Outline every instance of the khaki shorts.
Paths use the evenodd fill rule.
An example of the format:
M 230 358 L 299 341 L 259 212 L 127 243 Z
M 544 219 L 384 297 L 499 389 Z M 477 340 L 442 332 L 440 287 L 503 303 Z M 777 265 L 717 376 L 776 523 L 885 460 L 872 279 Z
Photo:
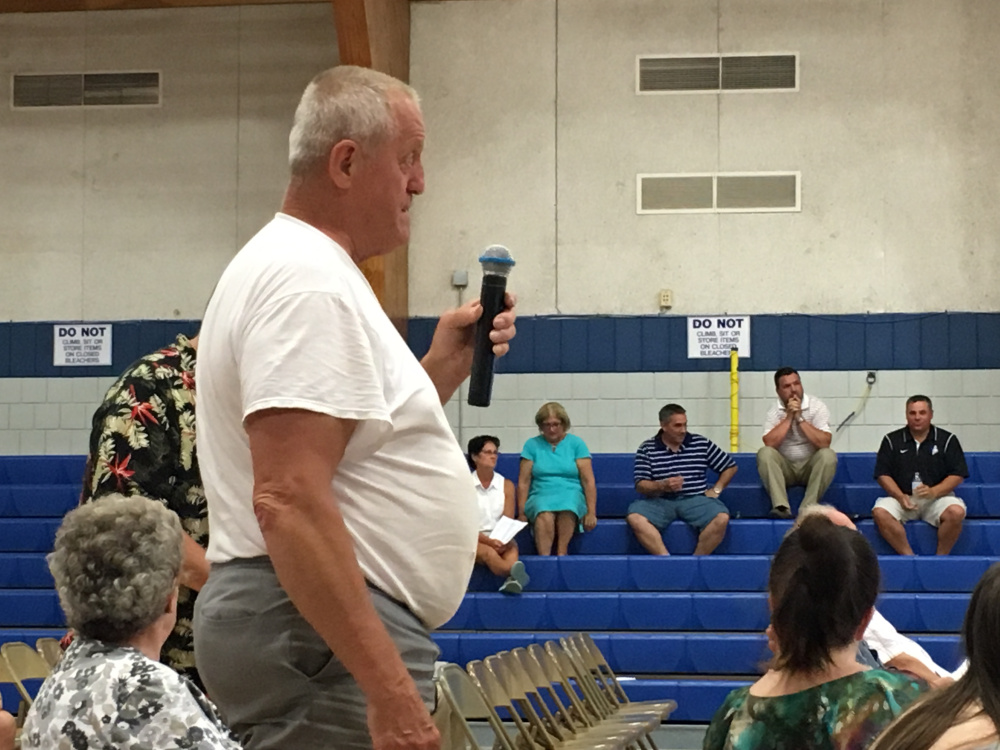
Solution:
M 934 500 L 922 500 L 918 498 L 912 498 L 917 507 L 913 510 L 904 509 L 898 501 L 891 497 L 882 497 L 877 500 L 873 508 L 880 508 L 890 513 L 894 518 L 902 523 L 920 519 L 935 527 L 939 526 L 940 518 L 945 509 L 951 506 L 957 506 L 965 510 L 967 505 L 952 493 Z

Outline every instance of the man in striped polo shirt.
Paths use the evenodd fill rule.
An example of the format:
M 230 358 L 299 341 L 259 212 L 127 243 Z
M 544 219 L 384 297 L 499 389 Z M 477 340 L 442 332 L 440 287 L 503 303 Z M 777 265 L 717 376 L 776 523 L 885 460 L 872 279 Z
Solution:
M 631 502 L 626 520 L 645 550 L 656 555 L 668 555 L 661 532 L 673 521 L 679 518 L 694 527 L 699 534 L 695 555 L 709 555 L 723 539 L 729 520 L 728 510 L 719 497 L 738 469 L 730 456 L 704 436 L 688 432 L 686 412 L 679 404 L 668 404 L 659 411 L 660 431 L 653 437 L 643 442 L 636 454 L 634 476 L 636 490 L 645 497 Z M 719 474 L 717 481 L 709 488 L 706 475 L 709 467 Z

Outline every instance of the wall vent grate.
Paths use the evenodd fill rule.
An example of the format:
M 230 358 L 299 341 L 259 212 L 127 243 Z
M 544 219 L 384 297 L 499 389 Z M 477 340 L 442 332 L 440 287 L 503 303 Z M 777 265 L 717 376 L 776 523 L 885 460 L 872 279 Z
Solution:
M 160 72 L 118 72 L 112 73 L 33 74 L 17 74 L 13 75 L 12 104 L 14 108 L 66 107 L 93 106 L 159 106 L 161 99 Z
M 800 172 L 774 173 L 663 174 L 637 174 L 637 214 L 688 213 L 749 213 L 794 212 L 801 211 Z
M 773 54 L 739 54 L 663 56 L 641 55 L 637 57 L 636 76 L 636 93 L 694 93 L 794 91 L 798 88 L 798 53 L 777 53 Z

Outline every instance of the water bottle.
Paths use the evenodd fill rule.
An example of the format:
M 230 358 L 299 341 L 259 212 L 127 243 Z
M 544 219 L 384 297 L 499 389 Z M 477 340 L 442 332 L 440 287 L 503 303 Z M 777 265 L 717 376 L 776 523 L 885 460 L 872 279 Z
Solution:
M 915 496 L 917 488 L 922 484 L 922 480 L 919 472 L 915 472 L 913 478 L 911 486 L 911 496 Z

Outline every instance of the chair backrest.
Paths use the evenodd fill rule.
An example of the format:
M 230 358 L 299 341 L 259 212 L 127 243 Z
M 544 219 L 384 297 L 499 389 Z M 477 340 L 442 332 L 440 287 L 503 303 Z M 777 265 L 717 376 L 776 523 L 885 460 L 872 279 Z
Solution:
M 613 709 L 594 682 L 587 671 L 580 665 L 574 659 L 564 643 L 552 641 L 546 643 L 546 650 L 554 659 L 560 671 L 564 676 L 564 684 L 567 690 L 574 688 L 573 693 L 583 706 L 590 717 L 597 721 L 601 721 L 613 713 Z
M 23 642 L 8 642 L 0 646 L 0 655 L 5 663 L 23 700 L 30 706 L 33 699 L 22 682 L 28 679 L 45 679 L 51 671 L 47 663 L 35 649 Z
M 535 658 L 543 670 L 546 677 L 553 686 L 558 685 L 569 702 L 569 707 L 574 715 L 578 725 L 594 726 L 599 718 L 590 712 L 577 688 L 572 683 L 572 677 L 560 668 L 555 652 L 561 650 L 561 646 L 555 641 L 547 641 L 544 647 L 539 644 L 531 644 L 526 648 Z
M 514 746 L 509 737 L 498 714 L 487 701 L 480 688 L 472 679 L 469 674 L 456 664 L 446 664 L 439 668 L 437 679 L 443 695 L 453 713 L 461 718 L 466 739 L 473 750 L 478 749 L 478 743 L 468 723 L 475 720 L 486 720 L 494 734 L 494 748 L 498 747 L 502 750 L 514 750 Z
M 571 722 L 564 721 L 562 716 L 554 715 L 545 701 L 536 682 L 527 671 L 516 652 L 502 652 L 495 657 L 487 657 L 487 663 L 491 663 L 491 659 L 495 660 L 494 667 L 502 670 L 502 675 L 523 698 L 524 704 L 518 706 L 531 717 L 531 723 L 541 726 L 560 743 L 575 739 L 576 731 Z M 524 652 L 523 648 L 516 651 Z
M 604 683 L 610 688 L 612 697 L 623 705 L 630 702 L 626 693 L 603 653 L 588 633 L 580 632 L 574 636 L 580 650 L 590 659 L 590 663 L 604 679 Z
M 35 648 L 52 669 L 58 662 L 62 658 L 63 652 L 58 639 L 51 637 L 41 637 L 36 640 Z
M 571 657 L 579 666 L 583 674 L 591 675 L 591 681 L 608 705 L 611 711 L 616 711 L 623 705 L 623 701 L 619 695 L 614 681 L 607 674 L 586 644 L 579 639 L 579 633 L 565 639 L 565 646 Z
M 496 710 L 503 710 L 514 724 L 518 734 L 518 746 L 530 750 L 537 750 L 541 748 L 551 750 L 551 741 L 547 744 L 541 744 L 530 727 L 521 716 L 510 697 L 506 688 L 492 669 L 482 660 L 475 660 L 468 663 L 467 670 L 473 680 L 478 686 L 487 702 Z
M 511 652 L 534 685 L 539 695 L 543 700 L 547 699 L 555 708 L 555 713 L 564 724 L 572 730 L 574 734 L 591 726 L 584 716 L 576 714 L 564 703 L 555 687 L 557 680 L 550 680 L 545 670 L 538 660 L 534 653 L 525 648 L 516 648 Z M 544 656 L 544 651 L 536 644 L 530 644 L 539 648 Z

